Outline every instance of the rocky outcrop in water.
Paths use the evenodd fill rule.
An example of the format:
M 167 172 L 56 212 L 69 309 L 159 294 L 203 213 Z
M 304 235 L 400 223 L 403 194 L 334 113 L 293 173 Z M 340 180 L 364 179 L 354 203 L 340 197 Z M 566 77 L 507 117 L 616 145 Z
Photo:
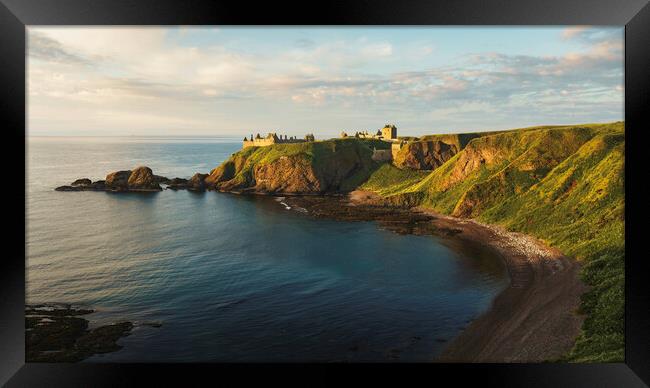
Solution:
M 125 170 L 121 171 L 118 171 L 110 173 L 106 176 L 105 183 L 108 188 L 118 191 L 126 191 L 128 188 L 128 181 L 131 174 L 131 170 Z
M 167 189 L 175 190 L 179 190 L 186 189 L 187 187 L 188 180 L 187 179 L 179 178 L 173 178 L 173 179 L 167 181 Z
M 138 167 L 132 171 L 127 181 L 127 186 L 129 190 L 161 190 L 158 180 L 154 175 L 152 171 L 149 167 Z
M 154 179 L 157 183 L 162 184 L 169 184 L 171 181 L 172 180 L 164 176 L 154 175 Z
M 208 175 L 209 174 L 195 173 L 190 179 L 187 183 L 187 189 L 193 191 L 205 191 L 206 189 L 206 185 L 205 180 Z
M 91 184 L 92 183 L 90 179 L 86 178 L 80 178 L 82 179 L 78 179 L 71 183 L 72 186 L 86 186 Z
M 106 191 L 105 180 L 99 180 L 95 182 L 91 182 L 90 179 L 84 178 L 83 179 L 79 179 L 75 181 L 70 185 L 66 185 L 55 188 L 56 191 Z
M 116 342 L 119 338 L 129 335 L 134 325 L 130 322 L 120 322 L 91 329 L 88 328 L 88 320 L 79 317 L 94 312 L 90 309 L 75 308 L 69 305 L 53 304 L 43 304 L 39 305 L 27 305 L 25 309 L 25 346 L 27 362 L 77 362 L 96 354 L 107 353 L 122 349 Z
M 105 182 L 107 188 L 116 191 L 158 191 L 162 190 L 150 167 L 142 166 L 143 167 L 138 167 L 133 170 L 127 170 L 114 172 L 107 175 Z
M 107 175 L 105 180 L 100 180 L 93 182 L 87 178 L 77 179 L 69 185 L 60 186 L 55 189 L 57 191 L 100 191 L 123 192 L 141 192 L 162 191 L 160 184 L 171 181 L 166 177 L 154 175 L 152 170 L 148 167 L 142 166 L 131 170 L 123 170 L 110 173 Z

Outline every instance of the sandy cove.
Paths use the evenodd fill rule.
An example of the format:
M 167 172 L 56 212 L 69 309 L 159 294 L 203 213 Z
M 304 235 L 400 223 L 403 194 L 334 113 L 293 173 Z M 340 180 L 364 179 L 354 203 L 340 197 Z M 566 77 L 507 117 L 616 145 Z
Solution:
M 563 255 L 559 250 L 548 247 L 533 237 L 518 233 L 509 232 L 499 227 L 442 215 L 423 209 L 417 210 L 434 216 L 433 223 L 440 227 L 452 227 L 463 231 L 453 237 L 481 243 L 495 250 L 504 261 L 510 276 L 510 285 L 495 298 L 489 310 L 476 319 L 457 337 L 447 347 L 437 361 L 446 362 L 539 362 L 557 359 L 571 349 L 579 333 L 584 317 L 577 313 L 581 296 L 587 289 L 579 277 L 580 263 Z
M 441 362 L 542 362 L 559 358 L 571 349 L 579 333 L 584 317 L 577 313 L 581 296 L 587 289 L 579 277 L 580 263 L 530 236 L 507 231 L 497 226 L 483 224 L 476 221 L 445 216 L 423 208 L 406 210 L 377 206 L 379 198 L 372 192 L 356 191 L 345 197 L 325 199 L 321 198 L 287 197 L 294 204 L 308 209 L 313 216 L 349 220 L 377 220 L 382 226 L 399 233 L 432 234 L 459 242 L 476 244 L 492 250 L 503 260 L 509 273 L 510 285 L 496 297 L 488 310 L 469 324 L 461 334 L 452 340 L 436 361 Z

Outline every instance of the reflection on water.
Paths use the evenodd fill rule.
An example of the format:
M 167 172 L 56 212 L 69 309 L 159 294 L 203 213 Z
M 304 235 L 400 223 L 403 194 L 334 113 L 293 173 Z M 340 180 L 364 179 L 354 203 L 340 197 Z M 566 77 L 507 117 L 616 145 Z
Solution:
M 373 222 L 342 222 L 311 218 L 270 198 L 180 191 L 137 193 L 56 192 L 51 189 L 80 177 L 100 179 L 108 172 L 143 165 L 151 166 L 157 175 L 188 177 L 197 171 L 205 173 L 238 149 L 239 142 L 158 139 L 147 143 L 146 139 L 110 141 L 30 139 L 28 146 L 27 253 L 27 298 L 30 303 L 57 301 L 89 305 L 100 310 L 90 316 L 93 325 L 124 319 L 140 322 L 161 321 L 162 327 L 137 326 L 132 335 L 121 340 L 123 350 L 89 359 L 96 362 L 209 361 L 375 361 L 379 360 L 424 361 L 432 359 L 468 322 L 488 307 L 493 297 L 507 284 L 507 274 L 499 261 L 476 247 L 456 247 L 431 236 L 400 235 L 381 229 Z

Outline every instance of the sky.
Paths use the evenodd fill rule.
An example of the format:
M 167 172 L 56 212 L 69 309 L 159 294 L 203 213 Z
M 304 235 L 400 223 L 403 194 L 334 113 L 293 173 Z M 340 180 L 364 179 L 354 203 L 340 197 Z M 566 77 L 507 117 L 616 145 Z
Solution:
M 591 123 L 624 120 L 624 79 L 623 28 L 579 26 L 561 27 L 288 27 L 204 27 L 28 27 L 27 56 L 28 119 L 27 132 L 30 136 L 238 136 L 271 132 L 301 136 L 312 131 L 318 139 L 336 136 L 342 131 L 376 130 L 391 122 L 396 125 L 401 136 L 517 128 L 538 125 Z

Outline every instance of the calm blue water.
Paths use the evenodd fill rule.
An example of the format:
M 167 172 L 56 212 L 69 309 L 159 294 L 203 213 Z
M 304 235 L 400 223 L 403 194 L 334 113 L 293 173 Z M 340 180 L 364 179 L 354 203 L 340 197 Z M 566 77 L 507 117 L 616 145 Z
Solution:
M 81 177 L 103 179 L 107 172 L 145 165 L 168 177 L 189 177 L 196 172 L 207 172 L 240 148 L 239 139 L 127 138 L 29 138 L 27 153 L 27 303 L 60 302 L 88 305 L 100 311 L 88 316 L 94 326 L 118 320 L 162 323 L 162 327 L 136 326 L 131 335 L 120 340 L 123 350 L 90 358 L 91 362 L 304 361 L 430 361 L 472 319 L 488 308 L 494 296 L 508 284 L 507 273 L 498 259 L 478 250 L 454 245 L 432 236 L 398 235 L 382 229 L 372 222 L 342 222 L 318 219 L 285 208 L 273 198 L 169 190 L 153 194 L 84 192 L 55 192 L 53 188 Z

